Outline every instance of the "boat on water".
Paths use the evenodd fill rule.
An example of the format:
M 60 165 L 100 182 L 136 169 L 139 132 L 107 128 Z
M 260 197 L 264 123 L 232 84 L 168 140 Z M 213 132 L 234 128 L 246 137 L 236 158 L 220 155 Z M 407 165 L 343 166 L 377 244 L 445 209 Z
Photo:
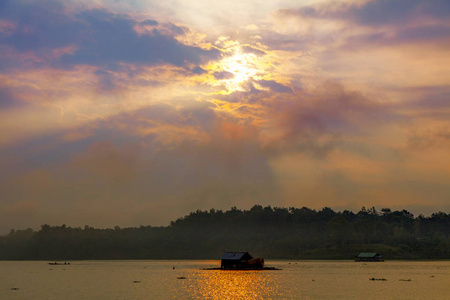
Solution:
M 355 259 L 356 262 L 383 262 L 382 256 L 378 253 L 360 253 Z
M 247 252 L 225 252 L 221 258 L 221 269 L 245 269 L 262 268 L 264 265 L 264 258 L 259 258 L 255 259 Z
M 47 263 L 50 265 L 70 265 L 70 263 L 64 262 L 65 263 L 52 262 Z

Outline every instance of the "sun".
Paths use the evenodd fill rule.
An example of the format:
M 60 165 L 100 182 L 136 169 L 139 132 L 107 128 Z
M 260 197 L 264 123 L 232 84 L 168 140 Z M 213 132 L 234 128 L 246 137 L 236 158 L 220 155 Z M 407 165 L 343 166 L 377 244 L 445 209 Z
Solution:
M 215 86 L 224 86 L 227 90 L 221 92 L 227 94 L 238 91 L 248 91 L 251 87 L 252 81 L 261 79 L 265 72 L 259 61 L 258 56 L 252 53 L 244 53 L 238 45 L 228 53 L 219 61 L 210 66 L 209 69 L 214 78 L 211 82 Z
M 229 72 L 235 76 L 224 81 L 228 91 L 237 91 L 246 89 L 241 85 L 251 79 L 256 77 L 260 71 L 256 63 L 256 56 L 253 54 L 246 54 L 238 52 L 233 55 L 222 60 L 221 65 L 224 71 Z

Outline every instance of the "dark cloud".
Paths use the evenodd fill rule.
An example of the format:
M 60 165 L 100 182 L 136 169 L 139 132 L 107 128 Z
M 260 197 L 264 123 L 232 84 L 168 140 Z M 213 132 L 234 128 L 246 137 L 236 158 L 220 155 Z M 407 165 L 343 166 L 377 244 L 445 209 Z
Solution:
M 292 93 L 292 89 L 291 88 L 276 82 L 277 81 L 269 80 L 260 80 L 258 81 L 254 81 L 258 84 L 264 87 L 270 88 L 271 91 L 279 93 Z
M 334 82 L 326 82 L 311 94 L 301 93 L 294 94 L 284 98 L 278 98 L 273 100 L 269 109 L 282 133 L 279 140 L 269 147 L 280 147 L 285 151 L 293 150 L 308 153 L 315 157 L 322 158 L 339 145 L 345 137 L 359 137 L 370 134 L 371 129 L 397 118 L 394 112 L 357 92 L 347 90 L 339 84 Z
M 187 46 L 180 43 L 172 36 L 162 34 L 158 29 L 154 29 L 148 34 L 139 35 L 133 28 L 136 22 L 121 15 L 114 15 L 105 11 L 98 10 L 84 12 L 78 15 L 78 19 L 88 22 L 88 27 L 80 42 L 76 44 L 78 48 L 73 54 L 67 54 L 63 56 L 61 60 L 63 64 L 76 64 L 105 65 L 121 63 L 127 63 L 153 65 L 168 63 L 178 66 L 184 66 L 186 62 L 197 64 L 219 56 L 218 51 L 207 51 L 199 48 Z
M 58 1 L 47 1 L 43 3 L 23 1 L 6 0 L 1 2 L 0 13 L 0 18 L 9 21 L 15 25 L 15 29 L 6 36 L 0 39 L 0 44 L 11 46 L 18 51 L 38 51 L 42 49 L 48 49 L 65 47 L 73 43 L 75 37 L 82 33 L 83 24 L 76 20 L 71 16 L 66 14 L 62 3 Z
M 146 25 L 155 26 L 159 24 L 157 21 L 153 20 L 146 20 L 139 23 L 141 25 Z
M 192 72 L 193 73 L 199 75 L 206 73 L 208 72 L 200 67 L 197 66 L 195 67 L 191 70 Z
M 218 80 L 222 80 L 231 79 L 235 77 L 235 75 L 233 73 L 225 71 L 220 71 L 222 72 L 214 72 L 213 74 L 214 78 Z
M 109 91 L 114 90 L 117 84 L 116 79 L 113 73 L 110 72 L 105 70 L 99 70 L 94 73 L 97 76 L 98 80 L 97 88 L 100 90 L 105 91 Z
M 385 25 L 389 24 L 402 23 L 408 20 L 412 20 L 416 17 L 421 16 L 429 16 L 433 18 L 440 18 L 444 20 L 450 16 L 450 2 L 445 0 L 412 0 L 408 1 L 396 0 L 372 0 L 360 6 L 352 6 L 348 12 L 358 23 L 370 25 Z
M 122 63 L 145 65 L 171 64 L 177 66 L 183 66 L 187 64 L 198 64 L 220 56 L 219 50 L 207 50 L 182 44 L 175 39 L 175 35 L 182 35 L 190 29 L 172 24 L 161 24 L 153 20 L 147 20 L 140 22 L 125 14 L 116 14 L 101 9 L 85 10 L 73 15 L 59 2 L 31 3 L 25 3 L 21 1 L 4 1 L 0 17 L 15 24 L 15 29 L 7 35 L 0 38 L 0 45 L 11 47 L 20 52 L 32 51 L 42 58 L 40 63 L 48 63 L 60 67 L 72 67 L 76 65 L 90 65 L 113 68 Z M 67 47 L 72 47 L 73 49 L 57 57 L 49 57 L 49 51 L 61 49 Z M 147 25 L 152 27 L 146 31 L 139 33 L 134 28 L 139 25 Z
M 413 0 L 409 1 L 397 0 L 373 0 L 361 4 L 357 3 L 353 4 L 336 2 L 325 2 L 317 5 L 304 7 L 297 9 L 292 9 L 280 10 L 280 14 L 304 17 L 330 19 L 340 19 L 370 26 L 389 25 L 398 24 L 412 21 L 419 16 L 423 17 L 427 16 L 434 18 L 445 20 L 450 16 L 450 2 L 446 0 Z
M 399 31 L 393 39 L 399 42 L 411 42 L 422 41 L 424 42 L 436 40 L 440 40 L 444 39 L 448 41 L 450 40 L 450 26 L 431 25 L 429 26 L 424 26 L 416 28 L 410 28 L 403 30 Z

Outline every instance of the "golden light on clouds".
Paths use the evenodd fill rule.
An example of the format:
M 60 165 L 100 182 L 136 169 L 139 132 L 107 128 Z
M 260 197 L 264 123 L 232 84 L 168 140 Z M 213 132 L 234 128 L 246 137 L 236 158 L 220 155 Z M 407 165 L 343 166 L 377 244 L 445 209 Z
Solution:
M 261 73 L 256 63 L 256 56 L 253 54 L 244 54 L 237 51 L 233 56 L 223 59 L 220 64 L 224 71 L 232 73 L 235 77 L 225 80 L 225 84 L 229 92 L 238 91 L 243 91 L 247 90 L 241 85 L 245 82 L 250 79 L 258 79 L 257 75 Z
M 250 91 L 254 81 L 257 81 L 269 76 L 270 64 L 266 57 L 252 53 L 244 52 L 244 46 L 237 41 L 221 41 L 222 46 L 229 47 L 223 50 L 223 56 L 221 60 L 210 63 L 204 68 L 209 72 L 208 83 L 215 87 L 222 87 L 225 88 L 218 93 L 222 94 L 230 94 L 234 92 L 246 92 Z

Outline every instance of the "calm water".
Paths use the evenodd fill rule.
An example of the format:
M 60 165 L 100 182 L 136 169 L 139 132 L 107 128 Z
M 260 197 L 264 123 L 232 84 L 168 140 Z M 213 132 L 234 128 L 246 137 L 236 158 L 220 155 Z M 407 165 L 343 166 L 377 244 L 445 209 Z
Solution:
M 276 271 L 239 271 L 201 270 L 203 268 L 220 266 L 220 261 L 148 261 L 75 261 L 67 266 L 52 266 L 43 261 L 27 262 L 0 261 L 0 299 L 450 299 L 450 262 L 403 262 L 397 261 L 378 263 L 358 263 L 350 261 L 267 261 L 266 265 L 284 269 Z M 387 279 L 382 281 L 372 281 L 368 278 Z

